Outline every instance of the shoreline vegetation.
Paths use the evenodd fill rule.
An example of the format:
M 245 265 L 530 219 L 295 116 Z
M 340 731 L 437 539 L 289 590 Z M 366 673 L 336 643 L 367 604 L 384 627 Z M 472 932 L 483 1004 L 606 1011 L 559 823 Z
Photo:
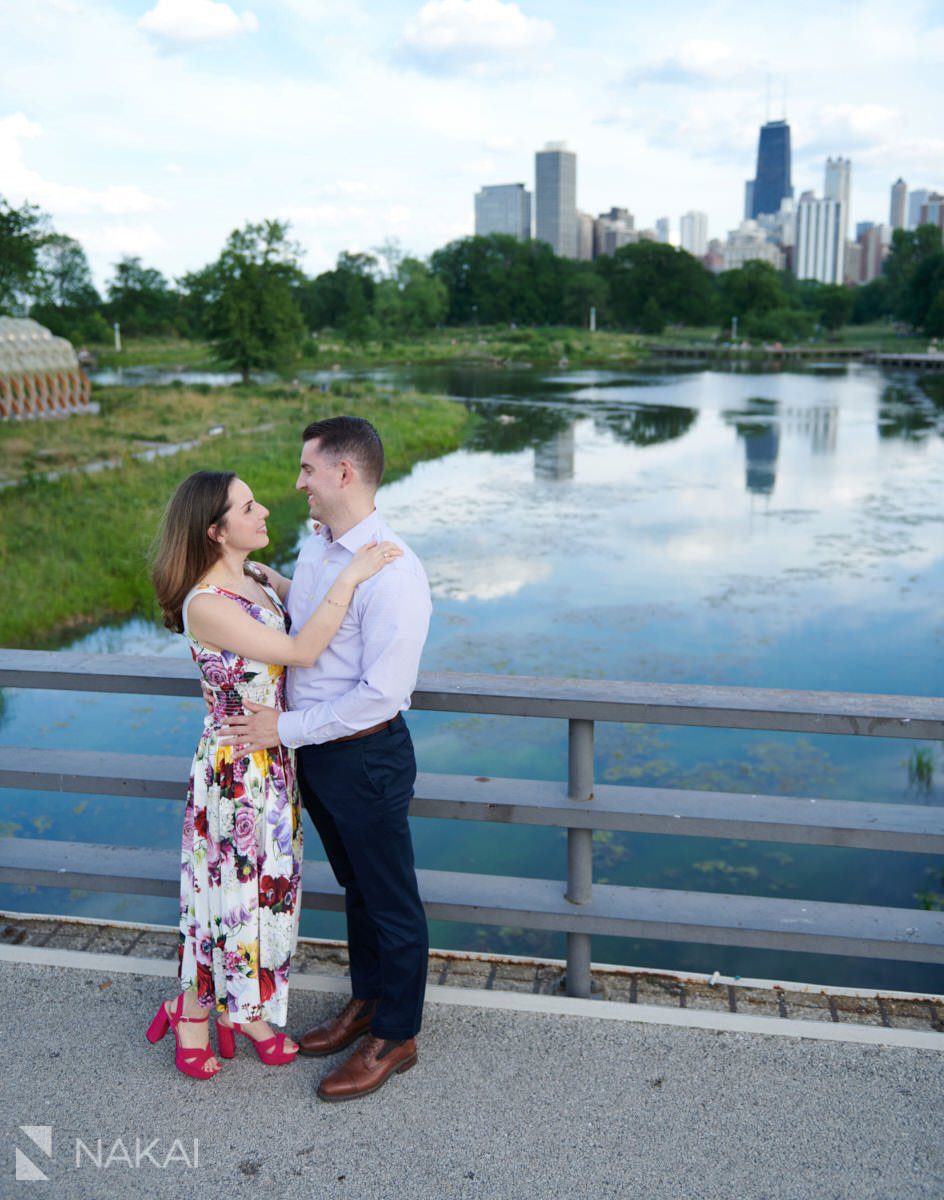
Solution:
M 299 352 L 275 368 L 280 375 L 290 380 L 294 372 L 403 366 L 463 364 L 500 367 L 627 368 L 647 364 L 664 352 L 702 348 L 716 356 L 735 354 L 756 359 L 774 358 L 780 350 L 798 350 L 828 360 L 831 352 L 925 353 L 929 344 L 927 337 L 905 333 L 885 321 L 848 327 L 817 338 L 774 343 L 720 334 L 716 326 L 675 326 L 660 334 L 647 335 L 572 327 L 536 327 L 494 326 L 446 327 L 409 337 L 358 341 L 329 329 L 308 335 Z M 217 359 L 210 343 L 175 336 L 128 339 L 120 353 L 109 346 L 90 346 L 95 369 L 151 368 L 172 371 L 230 372 L 233 368 Z
M 164 505 L 181 479 L 196 469 L 231 469 L 242 475 L 269 509 L 270 544 L 260 558 L 283 565 L 294 547 L 306 513 L 293 488 L 301 431 L 312 419 L 353 411 L 375 423 L 384 441 L 387 459 L 386 482 L 408 473 L 416 463 L 451 452 L 461 444 L 472 418 L 463 406 L 442 396 L 380 392 L 370 384 L 339 381 L 328 390 L 291 386 L 97 388 L 94 395 L 101 411 L 65 420 L 0 424 L 0 479 L 16 484 L 0 490 L 0 519 L 6 532 L 0 540 L 0 562 L 7 588 L 0 616 L 0 645 L 21 648 L 54 648 L 101 621 L 135 616 L 158 620 L 146 560 Z M 103 461 L 118 463 L 109 469 L 94 468 Z M 52 470 L 61 473 L 54 481 L 44 477 Z M 147 461 L 132 456 L 154 451 Z

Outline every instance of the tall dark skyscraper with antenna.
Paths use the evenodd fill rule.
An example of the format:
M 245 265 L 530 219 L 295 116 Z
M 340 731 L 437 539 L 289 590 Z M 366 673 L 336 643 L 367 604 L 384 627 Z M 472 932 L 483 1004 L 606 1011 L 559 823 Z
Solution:
M 747 183 L 745 202 L 745 218 L 755 218 L 760 214 L 777 214 L 783 198 L 792 198 L 790 127 L 785 119 L 766 122 L 760 129 L 755 179 Z

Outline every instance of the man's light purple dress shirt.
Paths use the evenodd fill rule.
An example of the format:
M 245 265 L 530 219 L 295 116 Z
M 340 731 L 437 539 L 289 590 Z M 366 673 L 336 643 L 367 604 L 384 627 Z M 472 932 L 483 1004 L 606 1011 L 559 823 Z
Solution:
M 289 667 L 287 686 L 287 710 L 278 719 L 280 741 L 290 748 L 326 742 L 377 725 L 409 707 L 430 620 L 431 602 L 428 581 L 419 559 L 383 521 L 376 511 L 335 541 L 321 533 L 312 535 L 302 546 L 286 602 L 293 629 L 298 630 L 318 607 L 335 578 L 359 548 L 371 540 L 390 540 L 404 549 L 404 556 L 383 567 L 380 572 L 359 585 L 338 632 L 312 668 Z

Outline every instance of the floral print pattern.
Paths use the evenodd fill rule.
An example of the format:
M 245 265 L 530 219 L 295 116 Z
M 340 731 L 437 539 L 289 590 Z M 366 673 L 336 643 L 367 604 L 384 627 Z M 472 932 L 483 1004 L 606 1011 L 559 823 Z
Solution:
M 285 709 L 285 671 L 283 666 L 266 664 L 203 646 L 187 632 L 192 655 L 214 700 L 192 763 L 182 841 L 179 946 L 179 971 L 182 988 L 195 988 L 201 1006 L 228 1013 L 239 1024 L 258 1019 L 285 1025 L 290 961 L 297 941 L 302 851 L 302 827 L 292 751 L 282 747 L 242 756 L 219 744 L 220 728 L 229 714 L 241 713 L 244 700 Z M 274 609 L 255 604 L 238 594 L 207 585 L 191 591 L 220 593 L 241 604 L 253 618 L 283 632 L 289 621 L 274 591 L 265 587 Z

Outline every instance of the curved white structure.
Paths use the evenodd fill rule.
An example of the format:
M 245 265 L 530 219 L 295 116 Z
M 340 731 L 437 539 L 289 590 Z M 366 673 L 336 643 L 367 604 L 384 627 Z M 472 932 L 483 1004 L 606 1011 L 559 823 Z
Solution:
M 23 419 L 87 411 L 91 388 L 90 382 L 80 368 L 75 350 L 66 339 L 55 337 L 45 328 L 32 319 L 0 317 L 0 419 Z

